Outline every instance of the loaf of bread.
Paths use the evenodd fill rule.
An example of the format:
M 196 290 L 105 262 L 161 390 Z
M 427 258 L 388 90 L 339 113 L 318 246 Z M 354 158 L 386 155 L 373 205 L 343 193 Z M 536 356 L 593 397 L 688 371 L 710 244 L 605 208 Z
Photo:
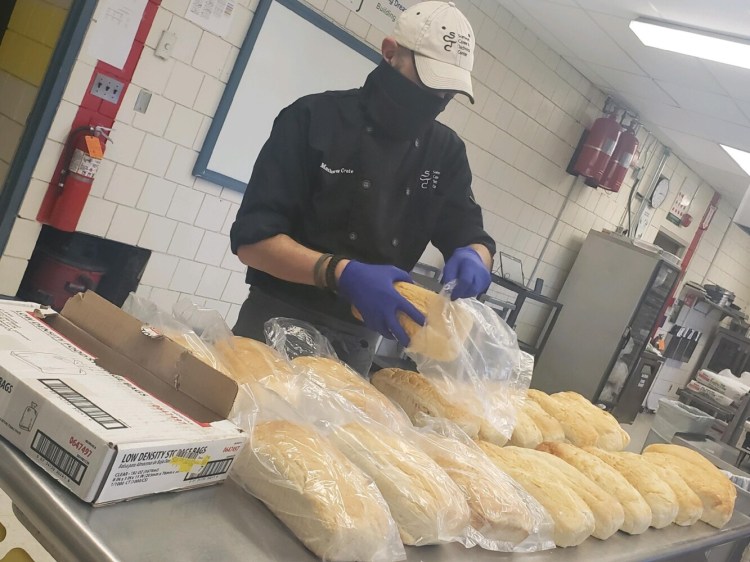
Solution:
M 228 340 L 222 340 L 215 345 L 216 352 L 221 362 L 226 368 L 225 373 L 240 384 L 248 384 L 259 383 L 268 389 L 274 391 L 286 400 L 293 400 L 296 390 L 293 383 L 294 375 L 288 362 L 275 350 L 264 343 L 244 337 L 235 336 Z
M 653 463 L 647 455 L 642 456 L 655 470 L 659 475 L 672 489 L 678 501 L 678 513 L 674 521 L 677 525 L 684 526 L 688 526 L 692 525 L 699 520 L 703 512 L 703 506 L 701 501 L 695 492 L 691 489 L 680 475 L 672 468 L 664 464 L 660 464 L 654 459 Z
M 593 428 L 585 415 L 581 412 L 579 407 L 572 407 L 568 401 L 556 399 L 539 390 L 529 388 L 527 398 L 533 400 L 547 413 L 559 421 L 564 431 L 566 440 L 579 447 L 594 446 L 599 438 L 598 432 Z
M 334 429 L 331 434 L 332 441 L 345 456 L 374 480 L 384 497 L 398 526 L 402 541 L 409 545 L 422 545 L 453 541 L 464 533 L 469 524 L 470 512 L 462 491 L 430 457 L 395 433 L 375 424 L 367 426 L 357 421 Z
M 365 379 L 342 362 L 330 358 L 315 356 L 302 356 L 294 359 L 291 363 L 297 372 L 309 377 L 320 387 L 337 393 L 361 410 L 369 417 L 389 427 L 405 424 L 410 425 L 408 420 L 402 411 L 396 406 L 382 393 Z
M 497 468 L 481 451 L 466 445 L 456 440 L 431 434 L 428 440 L 431 446 L 424 447 L 425 452 L 440 466 L 461 489 L 467 501 L 471 514 L 471 526 L 483 537 L 492 541 L 499 541 L 517 545 L 523 541 L 544 522 L 539 513 L 534 513 L 532 503 L 537 503 L 521 487 L 508 476 Z
M 536 448 L 543 440 L 543 435 L 532 418 L 528 415 L 524 409 L 518 409 L 516 412 L 516 422 L 514 430 L 509 442 L 510 445 L 528 448 Z
M 630 443 L 630 435 L 624 430 L 613 416 L 609 413 L 596 406 L 584 397 L 576 392 L 560 392 L 552 395 L 553 399 L 568 402 L 572 408 L 579 407 L 581 412 L 598 434 L 596 446 L 599 448 L 610 451 L 621 451 Z
M 424 315 L 430 319 L 423 328 L 402 311 L 398 313 L 399 322 L 410 339 L 409 350 L 421 354 L 428 358 L 443 362 L 454 361 L 458 356 L 473 325 L 473 320 L 471 315 L 454 303 L 446 303 L 444 298 L 438 294 L 412 283 L 402 282 L 396 282 L 393 287 Z M 352 312 L 356 319 L 362 320 L 361 313 L 353 306 Z
M 534 422 L 541 433 L 543 442 L 561 442 L 565 440 L 565 433 L 559 421 L 545 411 L 538 403 L 530 399 L 524 401 L 522 409 Z
M 737 491 L 733 483 L 704 457 L 696 452 L 684 447 L 668 444 L 653 444 L 645 448 L 643 455 L 649 462 L 672 468 L 700 498 L 703 506 L 701 520 L 717 528 L 721 528 L 728 522 L 732 515 L 736 498 Z
M 661 478 L 648 462 L 639 455 L 626 452 L 610 452 L 594 447 L 588 447 L 584 449 L 595 455 L 615 469 L 627 479 L 630 484 L 634 486 L 648 503 L 652 513 L 651 527 L 658 528 L 666 527 L 676 520 L 679 508 L 678 501 L 671 487 L 665 482 Z
M 417 372 L 398 369 L 381 369 L 373 374 L 371 380 L 373 386 L 400 406 L 415 424 L 419 413 L 433 417 L 447 419 L 457 424 L 470 438 L 476 438 L 482 421 L 479 416 L 446 400 L 431 381 Z
M 389 560 L 404 553 L 398 537 L 398 531 L 380 491 L 368 477 L 325 439 L 310 428 L 287 421 L 271 421 L 258 424 L 252 431 L 250 444 L 239 454 L 234 463 L 232 477 L 267 506 L 314 554 L 326 560 L 346 562 L 357 560 Z
M 531 449 L 520 449 L 515 451 L 519 456 L 527 458 L 529 462 L 537 462 L 547 464 L 566 480 L 567 484 L 581 497 L 591 510 L 595 518 L 595 528 L 591 535 L 603 541 L 614 534 L 624 522 L 624 510 L 618 500 L 612 495 L 571 465 L 556 456 L 542 451 Z
M 522 455 L 519 451 L 529 451 L 515 447 L 506 447 L 502 448 L 487 442 L 479 441 L 478 445 L 496 465 L 514 479 L 546 509 L 554 521 L 554 540 L 556 545 L 562 547 L 578 545 L 595 531 L 596 521 L 593 513 L 586 503 L 575 491 L 564 476 L 560 474 L 551 464 L 537 458 L 530 459 L 528 455 Z
M 638 491 L 627 481 L 623 475 L 596 456 L 578 447 L 567 443 L 547 442 L 540 445 L 538 449 L 556 456 L 567 462 L 616 498 L 623 508 L 623 522 L 619 529 L 630 534 L 640 534 L 647 530 L 651 523 L 651 508 Z

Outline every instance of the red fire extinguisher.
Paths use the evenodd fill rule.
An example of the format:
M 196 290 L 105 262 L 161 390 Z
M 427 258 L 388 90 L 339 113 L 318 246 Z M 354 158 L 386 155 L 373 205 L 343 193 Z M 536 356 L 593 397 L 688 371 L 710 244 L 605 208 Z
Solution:
M 621 134 L 614 151 L 605 169 L 599 186 L 609 191 L 618 192 L 636 153 L 639 145 L 636 135 L 639 125 L 637 121 L 633 120 L 628 126 L 627 130 Z
M 103 157 L 109 128 L 97 126 L 84 126 L 75 129 L 71 132 L 66 143 L 65 149 L 68 156 L 60 173 L 57 184 L 57 193 L 47 223 L 60 230 L 71 232 L 75 230 L 89 194 L 96 174 Z
M 574 172 L 592 180 L 586 184 L 596 185 L 600 182 L 606 166 L 616 146 L 621 130 L 613 112 L 605 117 L 601 117 L 596 120 L 587 135 L 580 152 L 573 167 Z

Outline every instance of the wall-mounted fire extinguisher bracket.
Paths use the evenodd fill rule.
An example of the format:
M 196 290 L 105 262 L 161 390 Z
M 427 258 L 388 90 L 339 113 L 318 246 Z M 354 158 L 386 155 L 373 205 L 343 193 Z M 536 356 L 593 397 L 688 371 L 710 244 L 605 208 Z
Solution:
M 76 228 L 92 186 L 93 182 L 102 160 L 111 129 L 107 127 L 87 125 L 74 129 L 69 135 L 64 148 L 65 157 L 58 175 L 56 196 L 49 215 L 48 224 L 60 230 L 73 232 Z

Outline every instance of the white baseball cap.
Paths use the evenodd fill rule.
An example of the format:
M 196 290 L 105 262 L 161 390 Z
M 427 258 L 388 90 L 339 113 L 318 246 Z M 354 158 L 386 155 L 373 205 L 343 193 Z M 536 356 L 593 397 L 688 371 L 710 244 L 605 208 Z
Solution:
M 474 58 L 475 38 L 470 23 L 453 2 L 446 2 L 431 0 L 413 5 L 402 13 L 396 23 L 393 37 L 400 45 L 413 51 L 418 75 L 424 85 L 433 89 L 457 91 L 466 94 L 474 103 L 471 76 Z

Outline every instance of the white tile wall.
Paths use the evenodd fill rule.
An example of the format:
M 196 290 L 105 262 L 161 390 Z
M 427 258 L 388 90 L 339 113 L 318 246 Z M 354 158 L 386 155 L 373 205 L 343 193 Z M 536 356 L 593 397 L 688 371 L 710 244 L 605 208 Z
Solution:
M 7 255 L 3 255 L 0 259 L 0 295 L 14 296 L 16 293 L 23 277 L 28 261 L 24 259 L 14 257 Z
M 122 206 L 118 206 L 115 212 L 106 236 L 109 239 L 114 240 L 131 245 L 136 245 L 140 237 L 146 221 L 148 214 L 142 211 L 133 208 Z
M 15 223 L 9 237 L 5 251 L 5 255 L 26 260 L 30 259 L 42 225 L 34 220 L 19 219 Z
M 164 96 L 169 99 L 175 102 L 185 106 L 191 107 L 195 101 L 204 76 L 199 70 L 180 62 L 176 62 L 172 71 L 164 91 Z
M 195 293 L 197 295 L 213 299 L 220 299 L 223 293 L 230 275 L 230 272 L 218 267 L 209 266 L 205 266 L 205 270 Z
M 108 230 L 117 206 L 115 203 L 98 198 L 89 196 L 77 226 L 78 231 L 104 237 Z
M 233 272 L 230 276 L 221 298 L 222 301 L 237 304 L 243 303 L 248 294 L 248 287 L 245 281 L 245 276 L 243 273 Z
M 144 140 L 139 153 L 135 162 L 135 168 L 156 176 L 163 176 L 167 169 L 172 158 L 175 148 L 175 144 L 163 138 L 148 134 Z
M 177 40 L 172 55 L 177 60 L 187 64 L 190 64 L 194 57 L 200 41 L 204 31 L 196 25 L 180 17 L 173 17 L 169 26 L 169 31 L 177 34 Z
M 204 197 L 203 193 L 181 186 L 177 186 L 167 213 L 168 217 L 179 221 L 192 224 L 195 220 L 201 207 Z
M 161 288 L 168 288 L 178 264 L 180 260 L 177 257 L 160 253 L 152 253 L 143 274 L 141 281 L 144 285 Z
M 161 215 L 165 215 L 169 208 L 177 186 L 173 183 L 162 178 L 154 176 L 148 176 L 143 190 L 137 203 L 137 207 L 142 210 L 154 214 Z
M 217 266 L 221 265 L 224 258 L 229 247 L 229 238 L 223 234 L 211 232 L 205 232 L 199 248 L 194 258 L 201 263 Z
M 220 77 L 226 61 L 232 47 L 229 43 L 219 38 L 208 32 L 204 32 L 192 62 L 192 66 L 196 69 L 216 78 Z
M 133 112 L 132 125 L 137 128 L 159 137 L 164 135 L 165 131 L 175 109 L 175 102 L 158 95 L 152 95 L 147 109 L 145 113 Z M 126 99 L 122 102 L 124 107 L 132 107 L 136 98 L 133 96 L 133 102 L 127 103 L 131 100 Z M 135 87 L 128 90 L 133 90 L 135 97 L 142 89 Z M 123 112 L 122 108 L 118 116 L 118 120 Z
M 181 259 L 179 262 L 171 281 L 169 289 L 189 294 L 193 294 L 197 289 L 206 266 L 202 264 L 193 261 Z
M 177 144 L 190 148 L 192 148 L 197 134 L 203 121 L 203 115 L 177 104 L 173 112 L 164 136 L 167 139 Z
M 204 199 L 200 210 L 194 224 L 199 227 L 213 231 L 218 231 L 222 229 L 231 205 L 229 201 L 224 200 L 209 195 L 205 195 Z
M 198 249 L 204 235 L 204 230 L 186 224 L 180 223 L 177 227 L 171 243 L 168 249 L 168 254 L 188 259 L 194 259 Z
M 154 214 L 149 214 L 138 243 L 139 246 L 155 251 L 162 252 L 167 252 L 178 223 L 171 219 Z
M 195 177 L 191 174 L 197 157 L 197 152 L 181 146 L 177 146 L 166 173 L 165 178 L 187 187 L 192 187 L 195 181 Z
M 119 204 L 127 206 L 134 207 L 140 196 L 147 178 L 147 174 L 138 170 L 122 165 L 117 165 L 114 170 L 105 193 L 104 198 Z

